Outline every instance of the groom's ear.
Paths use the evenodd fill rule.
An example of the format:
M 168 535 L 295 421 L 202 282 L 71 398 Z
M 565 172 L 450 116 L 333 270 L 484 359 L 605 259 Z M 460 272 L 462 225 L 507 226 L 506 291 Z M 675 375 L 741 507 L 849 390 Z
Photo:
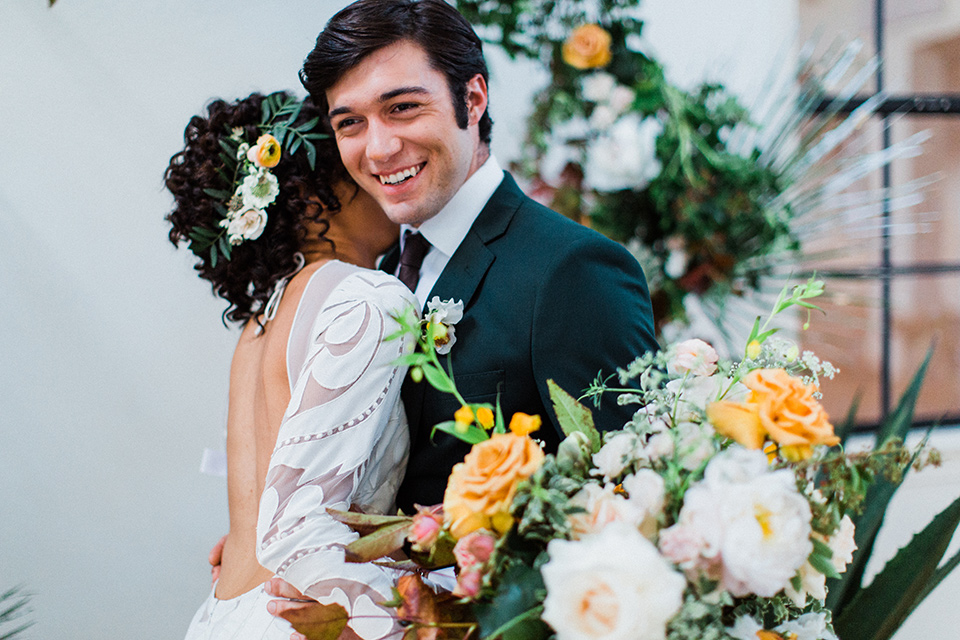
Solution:
M 475 74 L 466 84 L 465 98 L 467 107 L 468 121 L 468 126 L 473 126 L 478 124 L 481 118 L 486 111 L 488 104 L 488 93 L 486 81 L 481 74 Z

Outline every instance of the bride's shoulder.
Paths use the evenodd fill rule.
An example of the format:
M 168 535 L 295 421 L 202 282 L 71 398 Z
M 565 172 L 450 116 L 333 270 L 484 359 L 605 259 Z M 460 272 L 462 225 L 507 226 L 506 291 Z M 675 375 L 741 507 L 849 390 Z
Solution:
M 350 296 L 367 301 L 391 311 L 411 305 L 417 307 L 417 298 L 407 287 L 394 276 L 382 271 L 363 268 L 350 265 L 351 269 L 350 273 L 345 276 L 337 288 L 337 292 L 342 296 Z

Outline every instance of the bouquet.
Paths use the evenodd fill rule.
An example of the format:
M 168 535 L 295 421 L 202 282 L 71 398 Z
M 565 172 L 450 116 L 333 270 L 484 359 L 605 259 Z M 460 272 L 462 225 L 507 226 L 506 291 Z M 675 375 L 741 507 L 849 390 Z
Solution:
M 394 604 L 413 638 L 691 639 L 835 640 L 830 611 L 824 606 L 827 579 L 843 573 L 855 549 L 853 520 L 872 482 L 920 460 L 895 438 L 871 452 L 845 453 L 820 400 L 819 380 L 835 375 L 834 367 L 778 335 L 772 319 L 791 307 L 818 309 L 810 300 L 822 294 L 822 282 L 813 280 L 782 292 L 765 323 L 758 317 L 739 361 L 725 364 L 709 344 L 692 339 L 640 357 L 610 378 L 597 380 L 579 401 L 550 382 L 554 410 L 566 436 L 556 453 L 545 453 L 535 439 L 542 418 L 516 412 L 507 422 L 498 405 L 466 403 L 459 395 L 450 369 L 442 365 L 437 353 L 450 351 L 460 307 L 434 299 L 424 319 L 401 318 L 402 331 L 417 332 L 421 349 L 404 357 L 414 377 L 458 396 L 462 405 L 452 420 L 435 427 L 473 444 L 470 454 L 452 470 L 442 505 L 422 506 L 413 517 L 333 513 L 365 535 L 346 549 L 352 561 L 374 561 L 405 547 L 410 560 L 387 563 L 412 572 L 400 579 Z M 638 407 L 631 421 L 618 430 L 601 434 L 593 427 L 592 412 L 580 400 L 592 399 L 597 407 L 607 394 Z M 456 586 L 451 593 L 436 593 L 420 576 L 442 566 L 455 566 Z

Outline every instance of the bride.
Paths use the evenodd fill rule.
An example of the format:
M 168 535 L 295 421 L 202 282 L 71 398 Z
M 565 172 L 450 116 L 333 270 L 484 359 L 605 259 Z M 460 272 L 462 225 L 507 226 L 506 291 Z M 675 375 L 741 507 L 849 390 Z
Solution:
M 357 535 L 327 515 L 326 508 L 347 509 L 354 505 L 368 512 L 389 512 L 405 467 L 410 442 L 398 393 L 406 370 L 394 363 L 407 346 L 403 340 L 383 341 L 399 327 L 392 316 L 416 305 L 414 295 L 393 276 L 374 270 L 375 260 L 397 239 L 397 230 L 370 197 L 353 184 L 341 163 L 333 140 L 320 135 L 320 111 L 310 103 L 279 92 L 266 97 L 256 94 L 232 103 L 215 101 L 185 128 L 185 148 L 172 158 L 164 179 L 176 202 L 168 218 L 172 243 L 187 242 L 198 259 L 195 269 L 228 304 L 224 319 L 244 326 L 231 365 L 227 435 L 229 532 L 223 545 L 221 569 L 211 594 L 195 615 L 186 638 L 288 639 L 293 631 L 287 622 L 268 614 L 264 583 L 276 574 L 320 603 L 342 605 L 351 619 L 342 637 L 382 638 L 398 631 L 392 615 L 378 604 L 391 599 L 392 575 L 382 567 L 344 563 L 342 547 Z

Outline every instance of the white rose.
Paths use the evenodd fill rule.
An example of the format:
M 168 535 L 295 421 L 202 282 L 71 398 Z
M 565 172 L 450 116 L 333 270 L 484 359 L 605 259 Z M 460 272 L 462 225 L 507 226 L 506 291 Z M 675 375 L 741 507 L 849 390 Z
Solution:
M 596 103 L 605 102 L 610 98 L 617 84 L 616 78 L 613 75 L 606 72 L 595 72 L 584 77 L 581 82 L 582 95 L 585 100 Z
M 584 511 L 570 515 L 569 520 L 575 540 L 599 532 L 613 522 L 623 522 L 634 527 L 639 527 L 647 515 L 639 501 L 633 503 L 615 492 L 615 487 L 612 483 L 602 487 L 597 483 L 591 481 L 570 499 L 571 505 L 584 509 Z
M 656 472 L 650 469 L 640 469 L 637 473 L 629 476 L 623 480 L 622 485 L 628 496 L 627 501 L 638 509 L 643 515 L 638 527 L 642 534 L 649 539 L 653 539 L 657 532 L 658 517 L 663 511 L 665 499 L 665 484 L 663 478 Z
M 671 357 L 667 365 L 668 372 L 674 375 L 683 375 L 688 373 L 697 376 L 711 376 L 717 369 L 718 354 L 712 346 L 702 340 L 694 338 L 679 343 L 672 350 Z
M 542 617 L 556 632 L 557 640 L 663 640 L 666 635 L 666 624 L 681 608 L 686 581 L 659 554 L 654 546 L 635 529 L 616 522 L 597 534 L 578 541 L 552 540 L 548 546 L 549 560 L 541 569 L 547 592 Z
M 589 188 L 600 191 L 616 191 L 626 189 L 643 189 L 651 179 L 660 173 L 661 167 L 655 155 L 655 142 L 662 130 L 662 124 L 654 117 L 641 118 L 638 114 L 630 113 L 620 118 L 607 131 L 588 142 L 584 182 Z
M 265 211 L 251 207 L 240 211 L 235 217 L 231 218 L 227 230 L 228 238 L 232 244 L 238 244 L 244 240 L 254 240 L 261 236 L 267 222 L 267 215 Z
M 642 446 L 636 434 L 625 431 L 616 434 L 609 439 L 593 457 L 593 463 L 596 468 L 590 474 L 603 477 L 606 482 L 621 475 L 626 468 L 642 456 Z

